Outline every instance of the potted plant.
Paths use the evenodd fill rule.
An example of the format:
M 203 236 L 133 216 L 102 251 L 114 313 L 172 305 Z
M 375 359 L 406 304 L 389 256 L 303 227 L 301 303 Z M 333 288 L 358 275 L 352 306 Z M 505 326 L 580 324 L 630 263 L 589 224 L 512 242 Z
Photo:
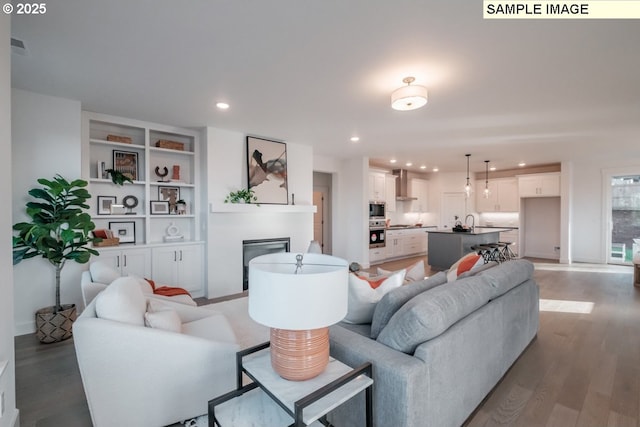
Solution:
M 55 269 L 55 305 L 41 309 L 36 312 L 36 335 L 41 342 L 48 343 L 62 341 L 72 336 L 72 324 L 77 315 L 75 304 L 60 304 L 60 278 L 61 272 L 67 261 L 71 260 L 80 263 L 87 263 L 92 255 L 99 255 L 97 251 L 87 247 L 90 242 L 101 240 L 91 236 L 90 232 L 96 228 L 89 215 L 82 211 L 90 207 L 85 203 L 91 196 L 86 189 L 87 182 L 82 180 L 69 181 L 57 174 L 52 180 L 38 179 L 43 188 L 33 188 L 27 193 L 36 200 L 27 202 L 25 211 L 32 221 L 15 223 L 12 228 L 18 233 L 13 236 L 13 265 L 23 260 L 39 256 L 47 260 Z
M 235 192 L 230 192 L 224 200 L 224 203 L 248 203 L 257 202 L 257 196 L 255 196 L 253 189 L 242 189 Z
M 117 170 L 113 169 L 106 169 L 105 173 L 108 173 L 111 177 L 112 182 L 117 185 L 124 185 L 125 182 L 133 183 L 132 179 L 127 176 L 123 173 Z

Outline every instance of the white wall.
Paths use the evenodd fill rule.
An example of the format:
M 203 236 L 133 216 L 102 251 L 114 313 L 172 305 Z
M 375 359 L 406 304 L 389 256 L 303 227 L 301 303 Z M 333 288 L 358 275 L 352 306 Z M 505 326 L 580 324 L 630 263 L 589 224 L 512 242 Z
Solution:
M 367 157 L 344 160 L 340 164 L 340 173 L 338 177 L 339 194 L 338 195 L 340 210 L 334 222 L 334 242 L 333 252 L 335 256 L 345 259 L 349 262 L 358 262 L 365 267 L 369 267 L 368 240 L 368 175 L 369 169 Z
M 36 180 L 42 177 L 51 178 L 57 173 L 69 179 L 81 178 L 81 106 L 79 102 L 65 99 L 42 95 L 22 90 L 14 89 L 12 93 L 12 163 L 19 166 L 13 168 L 13 214 L 12 223 L 29 219 L 25 213 L 25 204 L 29 199 L 28 190 L 38 185 Z M 15 331 L 16 335 L 35 332 L 34 314 L 37 309 L 53 305 L 55 301 L 54 268 L 42 258 L 34 258 L 22 262 L 13 269 L 15 286 L 14 293 Z M 61 296 L 63 303 L 81 304 L 80 279 L 81 266 L 75 263 L 68 263 L 62 271 Z
M 12 201 L 5 199 L 0 208 L 0 221 L 3 225 L 0 231 L 0 269 L 4 274 L 0 283 L 0 337 L 0 381 L 0 392 L 4 397 L 5 412 L 0 418 L 0 427 L 13 427 L 19 423 L 16 405 L 15 376 L 14 339 L 13 297 L 14 289 L 13 274 L 11 266 L 11 217 Z M 12 178 L 11 145 L 11 61 L 10 46 L 7 42 L 10 38 L 10 15 L 0 14 L 0 39 L 5 40 L 0 45 L 0 149 L 3 154 L 0 158 L 0 194 L 7 196 L 11 193 Z
M 251 213 L 227 213 L 211 212 L 211 207 L 221 206 L 225 197 L 229 192 L 247 187 L 246 156 L 246 134 L 213 128 L 206 128 L 206 146 L 208 185 L 207 203 L 209 211 L 207 215 L 208 228 L 207 261 L 208 274 L 207 297 L 212 298 L 242 292 L 242 240 L 291 237 L 291 252 L 305 252 L 313 236 L 313 213 L 269 212 L 258 207 Z M 289 198 L 294 192 L 296 205 L 312 205 L 313 174 L 312 169 L 313 160 L 311 147 L 287 142 L 287 169 L 289 192 Z

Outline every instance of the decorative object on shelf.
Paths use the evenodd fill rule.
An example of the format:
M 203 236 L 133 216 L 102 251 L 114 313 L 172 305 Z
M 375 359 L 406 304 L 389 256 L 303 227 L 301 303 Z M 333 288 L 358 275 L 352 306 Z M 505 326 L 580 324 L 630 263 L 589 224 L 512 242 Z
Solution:
M 126 215 L 132 215 L 136 213 L 132 210 L 138 206 L 139 201 L 138 201 L 137 197 L 136 197 L 132 195 L 128 195 L 123 198 L 122 202 L 123 206 L 127 209 Z
M 169 206 L 169 202 L 167 201 L 150 201 L 150 213 L 153 215 L 166 215 L 170 214 Z
M 86 189 L 87 182 L 83 180 L 69 181 L 57 174 L 52 180 L 42 179 L 36 180 L 44 188 L 33 188 L 27 193 L 36 200 L 26 203 L 26 215 L 30 218 L 30 222 L 21 222 L 14 224 L 13 228 L 18 234 L 13 236 L 13 265 L 17 264 L 23 260 L 35 257 L 42 257 L 55 267 L 55 305 L 41 309 L 36 312 L 36 334 L 41 343 L 50 343 L 64 340 L 72 337 L 72 324 L 77 315 L 75 304 L 61 304 L 60 297 L 61 272 L 67 261 L 74 261 L 83 264 L 89 261 L 91 256 L 100 254 L 86 245 L 98 240 L 90 234 L 95 228 L 90 216 L 82 209 L 90 209 L 86 202 L 92 197 Z
M 117 203 L 117 196 L 97 196 L 97 211 L 98 215 L 111 215 L 111 205 Z
M 224 198 L 224 203 L 254 203 L 258 201 L 257 197 L 254 193 L 253 189 L 249 188 L 250 189 L 242 189 L 235 192 L 231 192 Z M 258 206 L 260 205 L 256 203 Z
M 464 188 L 465 194 L 467 198 L 469 197 L 472 191 L 472 187 L 470 182 L 469 171 L 469 163 L 471 154 L 465 154 L 465 155 L 467 159 L 467 167 L 466 184 Z
M 119 238 L 113 236 L 113 231 L 106 229 L 97 229 L 92 232 L 95 238 L 99 238 L 93 242 L 93 247 L 100 247 L 119 246 Z
M 106 162 L 104 161 L 98 161 L 97 164 L 97 178 L 102 179 L 107 179 L 108 175 L 106 167 Z
M 113 169 L 121 173 L 128 178 L 134 181 L 138 179 L 138 153 L 125 151 L 113 150 Z
M 156 147 L 161 148 L 176 150 L 180 151 L 184 151 L 184 143 L 175 141 L 161 139 L 156 142 Z
M 132 144 L 132 139 L 131 137 L 121 136 L 110 134 L 108 135 L 107 136 L 107 141 L 123 143 L 128 144 Z
M 288 204 L 287 162 L 286 143 L 247 136 L 248 188 L 254 190 L 256 196 L 260 199 L 260 203 L 273 204 Z
M 170 223 L 166 230 L 166 234 L 164 237 L 164 241 L 167 242 L 171 242 L 180 241 L 184 240 L 184 236 L 180 233 L 180 230 L 178 226 L 176 226 L 174 222 L 170 222 Z
M 485 188 L 483 191 L 483 197 L 488 199 L 490 195 L 490 191 L 488 185 L 488 176 L 489 160 L 485 160 Z
M 402 80 L 408 86 L 404 86 L 394 91 L 391 96 L 391 105 L 393 109 L 401 111 L 408 111 L 420 108 L 427 104 L 428 98 L 428 92 L 425 87 L 418 85 L 410 85 L 415 81 L 415 77 L 406 77 Z
M 186 202 L 182 199 L 180 199 L 176 201 L 176 213 L 179 215 L 186 215 L 187 213 L 187 207 Z
M 111 176 L 111 179 L 114 184 L 118 185 L 122 185 L 127 182 L 132 183 L 133 183 L 132 179 L 127 176 L 121 172 L 117 170 L 113 169 L 108 169 L 107 168 L 106 173 Z
M 113 231 L 113 236 L 119 238 L 120 243 L 136 243 L 135 221 L 123 221 L 121 222 L 109 222 L 109 230 Z
M 169 204 L 169 213 L 176 213 L 176 206 L 177 202 L 180 198 L 180 187 L 158 186 L 158 200 L 163 201 L 167 201 Z
M 124 205 L 120 204 L 111 204 L 110 207 L 110 214 L 113 215 L 121 215 L 126 214 L 126 210 Z
M 181 181 L 180 176 L 180 166 L 178 165 L 173 165 L 172 170 L 172 176 L 171 180 L 175 182 L 179 182 Z
M 282 377 L 289 380 L 301 381 L 315 377 L 324 371 L 329 359 L 329 332 L 328 327 L 342 320 L 347 313 L 348 293 L 348 270 L 346 261 L 336 257 L 318 254 L 298 254 L 286 252 L 258 256 L 249 262 L 249 281 L 251 288 L 249 295 L 249 313 L 252 319 L 271 328 L 271 364 L 275 371 Z
M 168 174 L 169 172 L 167 167 L 166 166 L 161 170 L 159 166 L 156 166 L 155 169 L 155 174 L 160 178 L 161 178 L 158 182 L 168 182 L 168 180 L 166 181 L 164 179 Z

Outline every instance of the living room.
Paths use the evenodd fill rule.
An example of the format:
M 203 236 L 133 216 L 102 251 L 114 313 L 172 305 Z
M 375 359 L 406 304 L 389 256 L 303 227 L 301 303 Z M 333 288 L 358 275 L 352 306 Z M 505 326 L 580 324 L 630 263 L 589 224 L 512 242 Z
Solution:
M 212 298 L 241 293 L 241 261 L 231 237 L 245 231 L 250 234 L 236 240 L 290 236 L 292 251 L 304 251 L 313 237 L 310 212 L 269 211 L 269 205 L 238 215 L 218 210 L 228 192 L 246 187 L 246 135 L 258 135 L 286 143 L 289 162 L 289 195 L 294 194 L 296 206 L 312 206 L 313 171 L 332 175 L 332 254 L 368 266 L 367 227 L 367 176 L 371 161 L 387 164 L 392 157 L 404 164 L 440 169 L 424 175 L 432 182 L 434 199 L 465 184 L 465 153 L 472 153 L 472 173 L 482 174 L 486 158 L 496 162 L 500 169 L 514 169 L 523 160 L 530 165 L 554 163 L 561 164 L 561 264 L 608 262 L 605 175 L 619 173 L 640 174 L 638 84 L 639 56 L 634 44 L 639 32 L 632 20 L 534 21 L 483 21 L 479 5 L 399 4 L 305 5 L 282 4 L 281 10 L 268 5 L 233 6 L 216 3 L 194 7 L 140 4 L 57 2 L 42 16 L 3 15 L 2 34 L 25 41 L 26 54 L 11 54 L 8 45 L 2 51 L 3 147 L 13 155 L 3 157 L 4 195 L 12 194 L 2 219 L 7 227 L 22 218 L 26 192 L 41 178 L 59 173 L 69 178 L 87 177 L 86 143 L 82 133 L 85 112 L 198 130 L 200 145 L 199 221 L 198 238 L 204 247 L 201 295 Z M 32 333 L 34 310 L 51 304 L 50 268 L 43 260 L 9 267 L 7 251 L 5 268 L 12 274 L 1 287 L 3 293 L 0 362 L 13 360 L 13 336 Z M 420 110 L 405 112 L 391 111 L 388 98 L 410 72 L 429 90 L 429 103 Z M 63 275 L 62 292 L 67 300 L 81 304 L 80 275 L 86 266 L 68 264 Z M 6 408 L 15 409 L 14 364 L 10 362 L 0 378 Z M 229 111 L 217 110 L 214 102 L 229 101 Z M 0 426 L 11 425 L 10 413 L 0 419 Z

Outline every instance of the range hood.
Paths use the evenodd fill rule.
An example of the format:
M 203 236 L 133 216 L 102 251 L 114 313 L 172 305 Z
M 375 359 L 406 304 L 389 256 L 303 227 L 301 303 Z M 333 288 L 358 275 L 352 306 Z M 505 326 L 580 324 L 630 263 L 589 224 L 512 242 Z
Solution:
M 396 180 L 396 201 L 406 201 L 417 200 L 417 198 L 409 196 L 408 175 L 408 171 L 404 169 L 392 169 L 392 174 L 398 177 Z

